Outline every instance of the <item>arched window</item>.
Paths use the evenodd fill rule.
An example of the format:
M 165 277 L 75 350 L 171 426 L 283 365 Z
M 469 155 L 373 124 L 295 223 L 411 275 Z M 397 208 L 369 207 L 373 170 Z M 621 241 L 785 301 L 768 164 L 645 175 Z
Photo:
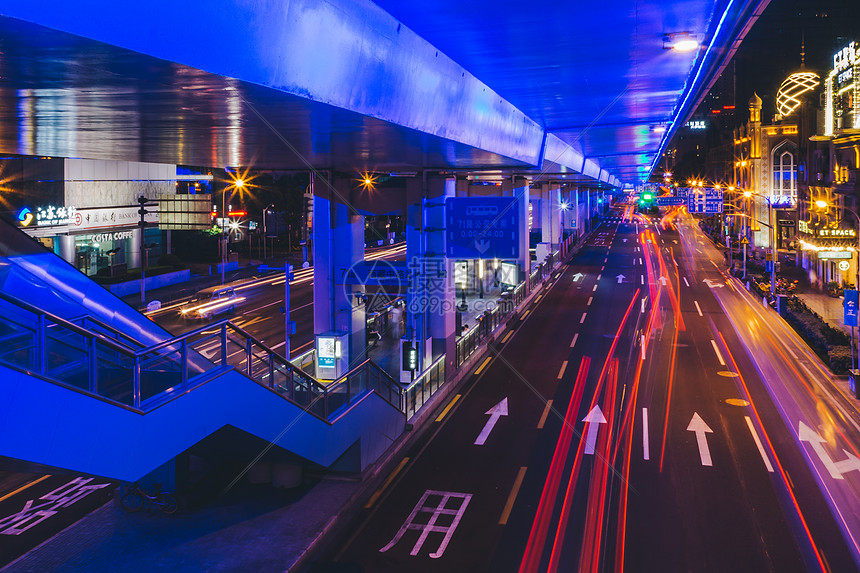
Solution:
M 773 149 L 772 156 L 773 177 L 771 194 L 773 198 L 774 205 L 787 206 L 796 204 L 797 190 L 797 175 L 796 171 L 795 146 L 789 142 L 785 142 Z

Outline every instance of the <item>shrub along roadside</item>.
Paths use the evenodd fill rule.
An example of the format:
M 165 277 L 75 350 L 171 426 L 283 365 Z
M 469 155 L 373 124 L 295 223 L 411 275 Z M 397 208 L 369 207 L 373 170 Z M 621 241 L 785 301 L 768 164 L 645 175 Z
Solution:
M 791 297 L 785 315 L 785 319 L 792 327 L 809 345 L 822 360 L 829 365 L 831 370 L 836 374 L 845 374 L 851 367 L 851 360 L 850 337 L 843 331 L 827 324 L 822 317 L 813 311 L 801 300 L 795 297 Z

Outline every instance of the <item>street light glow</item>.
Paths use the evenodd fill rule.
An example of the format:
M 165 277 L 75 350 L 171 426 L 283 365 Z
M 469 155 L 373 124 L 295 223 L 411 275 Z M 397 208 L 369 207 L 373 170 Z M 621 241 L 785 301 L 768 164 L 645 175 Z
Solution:
M 825 201 L 821 200 L 817 200 L 815 203 L 818 208 L 823 209 L 827 208 L 828 207 L 828 203 Z

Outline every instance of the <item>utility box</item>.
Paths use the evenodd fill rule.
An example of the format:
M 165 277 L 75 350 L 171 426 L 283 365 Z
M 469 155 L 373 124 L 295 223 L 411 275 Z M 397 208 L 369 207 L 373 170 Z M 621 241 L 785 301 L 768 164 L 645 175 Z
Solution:
M 348 333 L 338 332 L 329 332 L 315 335 L 315 347 L 316 351 L 315 370 L 317 379 L 326 380 L 335 380 L 348 372 L 349 359 L 348 354 Z

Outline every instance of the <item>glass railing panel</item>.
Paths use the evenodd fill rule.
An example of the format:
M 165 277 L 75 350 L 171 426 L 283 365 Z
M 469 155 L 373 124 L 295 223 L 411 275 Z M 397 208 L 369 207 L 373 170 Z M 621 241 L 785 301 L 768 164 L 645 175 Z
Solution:
M 38 354 L 37 350 L 36 333 L 32 331 L 21 328 L 16 325 L 6 324 L 7 328 L 2 329 L 3 334 L 0 337 L 0 361 L 12 366 L 32 371 L 38 371 L 39 367 L 37 362 Z
M 349 375 L 346 379 L 332 384 L 327 387 L 326 397 L 327 411 L 327 415 L 331 415 L 349 403 Z
M 60 325 L 51 325 L 46 331 L 45 347 L 46 365 L 45 375 L 49 377 L 71 385 L 82 390 L 89 391 L 90 387 L 89 338 L 71 331 Z

